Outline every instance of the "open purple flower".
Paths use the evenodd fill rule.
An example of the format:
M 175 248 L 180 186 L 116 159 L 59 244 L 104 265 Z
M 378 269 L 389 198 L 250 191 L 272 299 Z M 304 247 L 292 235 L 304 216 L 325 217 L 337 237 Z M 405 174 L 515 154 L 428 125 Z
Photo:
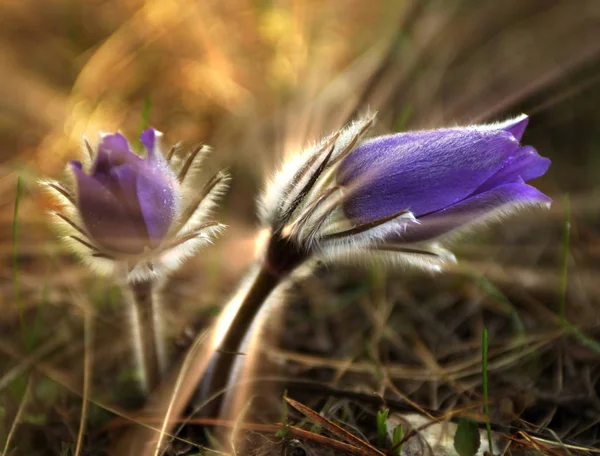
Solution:
M 519 142 L 529 119 L 525 115 L 501 124 L 401 133 L 368 140 L 352 151 L 341 164 L 337 176 L 339 183 L 350 190 L 343 204 L 343 212 L 354 223 L 368 223 L 405 210 L 413 214 L 416 220 L 400 231 L 387 237 L 388 241 L 411 243 L 433 239 L 503 210 L 535 204 L 549 204 L 550 198 L 524 182 L 544 174 L 550 165 L 550 160 L 541 156 L 530 146 L 521 146 Z
M 119 133 L 104 135 L 95 150 L 85 141 L 89 157 L 92 162 L 88 173 L 80 161 L 71 161 L 70 169 L 75 179 L 75 193 L 58 182 L 44 181 L 45 186 L 63 203 L 64 210 L 54 215 L 67 234 L 64 239 L 93 266 L 103 272 L 115 272 L 115 265 L 125 265 L 130 280 L 143 280 L 160 273 L 161 269 L 176 267 L 182 259 L 192 254 L 222 228 L 220 224 L 207 220 L 219 196 L 227 189 L 228 176 L 222 172 L 218 173 L 203 186 L 195 186 L 190 176 L 197 174 L 199 164 L 210 149 L 204 146 L 197 147 L 186 157 L 178 157 L 173 147 L 166 156 L 161 153 L 159 142 L 161 133 L 153 129 L 146 129 L 139 138 L 147 150 L 144 159 L 132 151 L 125 137 Z
M 551 161 L 538 155 L 534 148 L 519 143 L 528 121 L 527 115 L 503 123 L 394 134 L 362 141 L 362 137 L 375 120 L 371 117 L 360 119 L 288 160 L 263 195 L 261 219 L 271 234 L 267 262 L 278 267 L 288 267 L 283 258 L 305 259 L 315 254 L 326 259 L 363 259 L 382 260 L 388 263 L 414 263 L 427 268 L 439 269 L 444 262 L 454 259 L 453 255 L 441 247 L 437 241 L 468 227 L 526 206 L 550 204 L 550 198 L 524 182 L 545 174 Z

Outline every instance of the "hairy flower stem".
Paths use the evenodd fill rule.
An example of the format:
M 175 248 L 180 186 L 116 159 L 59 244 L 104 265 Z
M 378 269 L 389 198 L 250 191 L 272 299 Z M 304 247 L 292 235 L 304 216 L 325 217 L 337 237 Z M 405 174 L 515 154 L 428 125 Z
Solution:
M 155 282 L 149 280 L 129 284 L 133 295 L 134 315 L 134 340 L 141 372 L 143 389 L 145 393 L 153 390 L 159 383 L 164 372 L 165 354 L 165 349 L 160 326 L 160 318 L 159 305 L 155 295 Z
M 249 287 L 218 348 L 214 353 L 199 388 L 201 401 L 209 401 L 202 408 L 201 415 L 206 416 L 218 416 L 229 411 L 222 409 L 227 405 L 228 397 L 236 392 L 225 389 L 235 380 L 234 365 L 242 354 L 245 342 L 250 335 L 254 324 L 260 316 L 260 312 L 273 292 L 289 275 L 307 259 L 306 253 L 296 250 L 298 249 L 277 233 L 271 237 L 267 253 Z

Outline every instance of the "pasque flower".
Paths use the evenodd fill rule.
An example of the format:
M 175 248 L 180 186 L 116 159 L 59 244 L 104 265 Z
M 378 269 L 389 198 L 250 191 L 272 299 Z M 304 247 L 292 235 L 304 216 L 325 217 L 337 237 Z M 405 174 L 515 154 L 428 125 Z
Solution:
M 409 211 L 416 219 L 405 224 L 402 229 L 385 236 L 385 241 L 404 244 L 433 240 L 470 225 L 527 205 L 548 205 L 551 199 L 525 182 L 544 174 L 550 165 L 550 160 L 539 155 L 533 147 L 519 145 L 528 120 L 526 115 L 505 122 L 497 124 L 404 133 L 385 136 L 366 141 L 350 153 L 341 164 L 337 176 L 338 183 L 350 190 L 343 204 L 343 213 L 355 224 L 372 223 L 404 210 Z
M 177 265 L 220 230 L 223 226 L 208 219 L 218 197 L 226 190 L 228 177 L 221 171 L 200 188 L 192 184 L 191 174 L 196 172 L 201 159 L 210 149 L 198 146 L 187 158 L 177 158 L 174 147 L 165 157 L 161 152 L 159 142 L 161 133 L 153 129 L 147 129 L 139 136 L 147 151 L 144 159 L 132 151 L 125 137 L 119 133 L 103 135 L 95 153 L 86 141 L 89 159 L 93 161 L 87 173 L 80 161 L 71 161 L 70 168 L 75 181 L 75 192 L 55 181 L 43 182 L 64 203 L 63 211 L 55 213 L 57 220 L 65 229 L 69 245 L 80 253 L 85 260 L 101 272 L 112 272 L 121 265 L 126 266 L 129 280 L 145 280 Z
M 167 351 L 161 329 L 160 300 L 157 292 L 157 284 L 167 271 L 174 268 L 204 244 L 208 243 L 223 227 L 209 218 L 218 198 L 227 188 L 228 176 L 221 171 L 203 185 L 197 186 L 193 178 L 209 148 L 202 146 L 197 147 L 185 157 L 179 157 L 175 146 L 164 156 L 159 146 L 160 133 L 152 128 L 142 132 L 140 139 L 147 151 L 144 159 L 132 151 L 125 137 L 119 133 L 103 135 L 95 151 L 86 140 L 85 147 L 88 153 L 89 172 L 80 161 L 71 161 L 70 168 L 74 181 L 74 191 L 56 181 L 43 181 L 44 186 L 62 203 L 60 211 L 53 212 L 54 218 L 64 231 L 63 240 L 99 273 L 111 273 L 125 280 L 129 294 L 133 350 L 137 360 L 142 388 L 146 391 L 156 386 L 168 363 Z
M 473 225 L 480 224 L 527 206 L 548 205 L 551 199 L 525 182 L 545 174 L 551 161 L 540 156 L 533 147 L 519 144 L 529 118 L 523 115 L 501 123 L 392 134 L 362 141 L 362 136 L 374 122 L 372 116 L 362 119 L 315 145 L 290 161 L 276 177 L 263 198 L 262 221 L 271 228 L 271 247 L 284 244 L 304 257 L 316 254 L 326 259 L 380 259 L 391 263 L 408 262 L 435 269 L 454 257 L 439 243 Z

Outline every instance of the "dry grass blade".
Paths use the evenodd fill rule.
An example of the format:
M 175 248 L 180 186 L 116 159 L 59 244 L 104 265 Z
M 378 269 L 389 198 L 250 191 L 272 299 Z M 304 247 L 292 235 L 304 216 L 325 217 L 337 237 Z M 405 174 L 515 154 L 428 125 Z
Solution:
M 385 367 L 391 378 L 429 381 L 436 380 L 458 380 L 479 373 L 478 356 L 471 356 L 459 363 L 454 363 L 448 366 L 442 366 L 438 372 L 431 371 L 430 369 L 396 364 L 390 364 Z M 519 343 L 510 344 L 501 350 L 494 352 L 494 360 L 489 363 L 490 371 L 498 370 L 509 366 L 520 359 L 547 347 L 561 335 L 560 331 L 555 333 L 528 338 Z M 350 364 L 346 361 L 329 357 L 323 357 L 287 351 L 273 348 L 269 348 L 268 355 L 276 359 L 292 360 L 301 364 L 331 368 L 344 368 L 351 372 L 362 373 L 372 373 L 374 368 L 370 363 L 360 361 Z
M 21 362 L 12 369 L 5 373 L 0 379 L 0 392 L 4 390 L 15 378 L 34 366 L 42 359 L 47 356 L 65 342 L 65 339 L 60 332 L 57 337 L 51 338 L 48 343 L 41 346 L 32 354 L 24 358 L 21 358 Z
M 203 333 L 195 342 L 184 359 L 181 367 L 177 374 L 174 387 L 171 393 L 160 429 L 154 453 L 155 456 L 160 456 L 162 443 L 168 434 L 169 427 L 173 425 L 173 415 L 175 415 L 177 420 L 180 411 L 186 401 L 187 394 L 184 395 L 184 401 L 181 400 L 180 392 L 183 386 L 193 361 L 195 353 L 204 341 L 207 334 Z
M 540 451 L 545 454 L 562 455 L 561 450 L 572 451 L 594 454 L 600 454 L 600 448 L 585 447 L 551 440 L 531 435 L 530 433 L 523 431 L 519 431 L 517 435 L 523 438 L 521 439 L 515 436 L 507 436 L 508 439 L 520 445 L 530 444 L 535 449 Z
M 162 432 L 163 438 L 171 438 L 191 445 L 192 447 L 200 449 L 199 445 L 193 442 L 174 435 L 164 429 L 162 430 L 150 424 L 147 424 L 147 420 L 143 417 L 91 397 L 89 397 L 89 402 L 111 413 L 124 422 L 137 424 L 147 431 L 149 435 L 153 436 Z M 72 380 L 70 375 L 61 370 L 57 369 L 48 363 L 42 361 L 35 363 L 34 367 L 36 371 L 41 373 L 62 386 L 70 392 L 79 396 L 83 397 L 83 392 L 80 387 L 80 385 Z M 23 359 L 23 354 L 12 345 L 0 340 L 0 351 L 13 358 L 18 359 Z M 175 394 L 170 398 L 176 398 Z M 133 453 L 127 453 L 128 456 Z
M 327 437 L 296 427 L 290 426 L 288 429 L 290 435 L 312 441 L 323 446 L 339 451 L 343 454 L 346 454 L 358 456 L 365 456 L 365 454 L 374 454 L 364 450 L 362 448 Z
M 365 451 L 353 445 L 337 440 L 297 427 L 281 424 L 265 424 L 241 422 L 211 418 L 193 418 L 195 419 L 176 420 L 185 424 L 194 424 L 212 426 L 221 426 L 234 428 L 237 424 L 238 429 L 275 434 L 281 431 L 284 425 L 288 436 L 290 436 L 307 440 L 342 453 L 355 456 L 365 456 Z M 104 430 L 114 430 L 130 422 L 122 417 L 114 420 L 108 425 L 104 427 Z M 220 453 L 215 450 L 210 451 L 214 453 Z M 146 423 L 148 424 L 148 420 L 141 419 Z
M 28 379 L 27 385 L 20 403 L 15 417 L 13 421 L 9 432 L 6 441 L 5 446 L 2 453 L 2 456 L 6 456 L 9 454 L 8 451 L 13 436 L 19 422 L 27 401 L 30 389 L 31 383 L 31 376 Z
M 313 422 L 320 425 L 331 433 L 361 449 L 366 455 L 384 456 L 386 454 L 360 439 L 338 425 L 327 419 L 308 407 L 292 399 L 286 397 L 285 401 Z

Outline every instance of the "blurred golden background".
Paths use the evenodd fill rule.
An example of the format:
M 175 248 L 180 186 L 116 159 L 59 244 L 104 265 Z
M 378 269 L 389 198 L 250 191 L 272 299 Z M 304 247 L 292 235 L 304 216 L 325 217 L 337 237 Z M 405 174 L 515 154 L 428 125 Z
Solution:
M 402 288 L 404 298 L 418 288 L 416 304 L 433 296 L 477 296 L 505 317 L 485 287 L 473 286 L 474 269 L 522 306 L 528 330 L 553 324 L 561 290 L 564 217 L 571 222 L 567 294 L 569 321 L 592 337 L 600 333 L 599 272 L 600 110 L 600 2 L 593 0 L 512 0 L 503 2 L 470 0 L 169 0 L 4 0 L 0 6 L 0 191 L 2 270 L 0 313 L 0 395 L 7 393 L 0 411 L 7 429 L 16 429 L 13 444 L 29 434 L 53 442 L 47 454 L 62 454 L 58 443 L 77 433 L 80 386 L 85 368 L 81 358 L 86 346 L 84 316 L 89 309 L 95 330 L 93 392 L 102 410 L 89 426 L 95 436 L 94 422 L 105 424 L 106 404 L 126 407 L 128 394 L 115 381 L 128 382 L 127 363 L 119 336 L 126 332 L 118 313 L 119 295 L 110 282 L 98 280 L 61 247 L 43 215 L 52 205 L 39 190 L 37 180 L 46 176 L 62 178 L 66 162 L 79 156 L 83 135 L 95 142 L 100 132 L 120 131 L 133 139 L 148 125 L 165 132 L 165 147 L 180 141 L 189 146 L 200 141 L 214 147 L 206 175 L 226 165 L 233 175 L 232 187 L 217 218 L 230 226 L 225 236 L 177 273 L 166 293 L 167 327 L 174 344 L 186 345 L 186 337 L 211 319 L 251 258 L 256 233 L 255 200 L 265 180 L 284 157 L 368 110 L 379 112 L 376 133 L 500 120 L 523 112 L 531 117 L 525 140 L 554 162 L 548 173 L 537 185 L 556 200 L 550 215 L 524 216 L 461 245 L 457 252 L 461 265 L 423 295 L 423 276 L 399 285 L 392 276 L 384 278 Z M 12 426 L 28 380 L 34 392 L 21 428 Z M 320 286 L 332 293 L 330 282 L 366 276 L 354 269 L 330 272 Z M 591 383 L 600 376 L 597 351 L 582 354 Z M 313 311 L 323 297 L 298 293 Z M 49 424 L 66 426 L 55 440 Z M 562 204 L 569 193 L 570 211 Z M 532 308 L 530 292 L 539 300 Z M 23 186 L 17 196 L 17 177 Z M 93 444 L 104 449 L 101 438 Z M 286 349 L 293 350 L 293 336 Z

